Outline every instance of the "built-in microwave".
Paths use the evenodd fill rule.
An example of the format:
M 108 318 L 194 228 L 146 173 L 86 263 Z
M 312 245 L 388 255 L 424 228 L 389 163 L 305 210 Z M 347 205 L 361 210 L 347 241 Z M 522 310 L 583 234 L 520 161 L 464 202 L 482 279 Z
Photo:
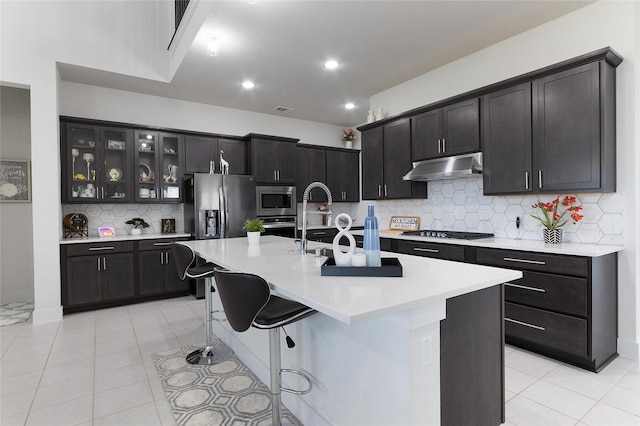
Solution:
M 260 185 L 256 187 L 256 205 L 258 217 L 273 216 L 297 216 L 296 191 L 295 186 L 272 186 Z

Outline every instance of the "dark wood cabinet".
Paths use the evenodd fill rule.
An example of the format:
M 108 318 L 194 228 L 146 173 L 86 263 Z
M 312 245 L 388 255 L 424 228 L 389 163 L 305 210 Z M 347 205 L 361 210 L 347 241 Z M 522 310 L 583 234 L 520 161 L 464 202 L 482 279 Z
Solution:
M 411 160 L 416 161 L 480 151 L 480 111 L 478 98 L 473 98 L 464 101 L 425 112 L 412 117 L 411 154 Z
M 318 181 L 323 183 L 327 182 L 326 150 L 322 148 L 309 146 L 302 146 L 298 145 L 296 148 L 297 161 L 296 162 L 296 196 L 298 202 L 303 202 L 304 191 L 310 183 Z M 326 202 L 327 198 L 326 194 L 321 188 L 315 188 L 310 191 L 308 201 L 315 202 Z
M 181 203 L 183 198 L 182 190 L 183 172 L 184 167 L 183 160 L 183 152 L 184 146 L 183 135 L 172 133 L 149 131 L 145 129 L 141 129 L 134 132 L 136 175 L 134 189 L 134 200 L 138 203 L 156 202 L 169 203 Z
M 158 240 L 147 240 L 138 242 L 138 286 L 140 295 L 165 294 L 175 292 L 184 292 L 188 290 L 188 282 L 181 280 L 178 274 L 170 247 L 171 243 L 178 240 L 156 239 Z
M 533 81 L 533 124 L 534 170 L 538 173 L 536 186 L 540 192 L 599 190 L 604 191 L 615 191 L 615 175 L 613 168 L 615 161 L 615 148 L 614 117 L 615 105 L 614 72 L 604 60 L 584 65 Z
M 531 179 L 532 169 L 532 144 L 531 125 L 532 121 L 531 98 L 531 83 L 526 83 L 483 96 L 483 161 L 484 165 L 483 174 L 484 194 L 523 193 L 532 191 Z
M 617 356 L 617 257 L 615 253 L 594 258 L 535 253 L 496 249 L 476 248 L 476 263 L 522 270 L 523 278 L 505 284 L 505 330 L 506 342 L 593 371 L 599 371 Z
M 465 247 L 446 244 L 442 244 L 404 240 L 393 240 L 392 249 L 395 252 L 420 256 L 425 257 L 437 258 L 455 261 L 465 261 Z
M 229 162 L 229 174 L 247 174 L 246 144 L 243 140 L 200 135 L 185 135 L 185 174 L 202 173 L 209 173 L 212 161 L 214 173 L 222 173 L 220 157 L 222 155 L 225 161 Z
M 581 192 L 588 191 L 610 192 L 615 190 L 615 68 L 604 59 L 568 69 L 510 88 L 488 94 L 483 97 L 483 120 L 484 194 Z
M 255 176 L 256 183 L 269 184 L 290 184 L 295 185 L 296 181 L 296 162 L 297 156 L 296 145 L 297 139 L 250 135 L 248 160 L 249 158 L 249 172 Z
M 154 299 L 178 296 L 188 294 L 189 280 L 183 281 L 179 278 L 169 246 L 172 241 L 188 240 L 188 238 L 163 238 L 149 240 L 64 244 L 60 246 L 61 266 L 61 298 L 64 312 L 68 313 L 129 304 Z
M 132 190 L 133 180 L 131 172 L 132 152 L 132 130 L 120 127 L 101 126 L 83 122 L 62 121 L 61 126 L 62 202 L 67 203 L 120 203 L 133 201 Z
M 362 199 L 391 199 L 414 198 L 426 198 L 426 184 L 422 182 L 415 182 L 405 181 L 401 178 L 412 168 L 411 155 L 411 131 L 409 118 L 403 118 L 384 125 L 367 130 L 362 133 Z
M 64 309 L 90 306 L 101 303 L 125 300 L 134 296 L 134 269 L 133 242 L 115 242 L 111 243 L 77 244 L 61 247 L 63 263 L 62 273 L 63 277 L 62 300 Z
M 358 151 L 346 150 L 336 150 L 330 149 L 326 151 L 326 183 L 332 194 L 333 202 L 360 202 L 360 186 L 359 177 L 360 173 L 359 168 L 360 163 Z

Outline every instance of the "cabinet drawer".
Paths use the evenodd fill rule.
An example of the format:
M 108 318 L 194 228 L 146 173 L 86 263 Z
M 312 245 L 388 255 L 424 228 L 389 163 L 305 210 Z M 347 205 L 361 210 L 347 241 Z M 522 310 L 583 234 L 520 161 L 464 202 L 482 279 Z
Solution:
M 505 300 L 538 308 L 552 310 L 561 313 L 586 317 L 587 313 L 587 279 L 525 271 L 522 278 L 505 284 Z
M 139 251 L 159 250 L 166 249 L 170 248 L 171 242 L 183 241 L 187 241 L 190 239 L 185 237 L 186 238 L 175 238 L 173 239 L 169 238 L 165 239 L 141 240 L 137 242 Z
M 334 238 L 337 233 L 337 229 L 335 228 L 328 228 L 326 229 L 319 229 L 307 230 L 307 239 L 324 238 Z
M 440 244 L 420 242 L 401 240 L 395 240 L 395 247 L 394 251 L 401 253 L 421 256 L 426 257 L 437 258 L 456 261 L 465 261 L 465 256 L 464 247 L 445 244 Z
M 67 256 L 74 256 L 93 255 L 127 252 L 132 252 L 134 248 L 134 241 L 115 241 L 110 243 L 93 243 L 70 244 L 66 245 L 66 252 Z
M 489 249 L 477 248 L 477 263 L 522 270 L 528 270 L 553 273 L 557 273 L 582 277 L 587 277 L 589 266 L 589 262 L 587 258 L 571 256 L 553 255 L 540 253 L 505 250 Z
M 587 320 L 527 307 L 510 303 L 505 303 L 505 335 L 508 343 L 510 337 L 517 338 L 583 357 L 587 356 L 588 347 L 587 342 Z

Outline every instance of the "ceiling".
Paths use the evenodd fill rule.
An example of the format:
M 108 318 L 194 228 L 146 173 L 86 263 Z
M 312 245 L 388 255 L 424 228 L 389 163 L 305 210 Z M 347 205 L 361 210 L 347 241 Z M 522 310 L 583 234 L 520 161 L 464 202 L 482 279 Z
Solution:
M 65 80 L 293 118 L 316 121 L 347 127 L 365 123 L 371 96 L 410 79 L 584 6 L 590 2 L 578 0 L 570 1 L 456 1 L 271 1 L 261 0 L 253 4 L 245 0 L 227 1 L 215 1 L 211 12 L 170 84 L 70 66 L 61 68 L 61 77 Z M 219 55 L 213 58 L 206 53 L 209 33 L 219 37 Z M 342 65 L 332 72 L 324 69 L 323 62 L 332 57 Z M 241 84 L 246 78 L 256 83 L 254 90 L 242 89 Z M 357 106 L 351 111 L 344 108 L 346 101 Z M 274 111 L 279 106 L 293 108 L 285 112 Z

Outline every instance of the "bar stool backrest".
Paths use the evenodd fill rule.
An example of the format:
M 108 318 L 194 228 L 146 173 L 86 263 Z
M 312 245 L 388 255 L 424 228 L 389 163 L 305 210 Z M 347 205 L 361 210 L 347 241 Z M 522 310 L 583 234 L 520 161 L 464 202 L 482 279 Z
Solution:
M 215 268 L 214 273 L 218 293 L 227 319 L 232 328 L 238 332 L 243 332 L 250 328 L 254 320 L 259 313 L 267 304 L 270 298 L 270 289 L 268 283 L 262 278 L 256 275 L 244 273 L 237 273 Z
M 176 243 L 172 243 L 171 248 L 174 260 L 178 274 L 181 280 L 185 280 L 187 277 L 187 273 L 190 266 L 194 263 L 195 259 L 195 254 L 191 248 L 182 244 Z

